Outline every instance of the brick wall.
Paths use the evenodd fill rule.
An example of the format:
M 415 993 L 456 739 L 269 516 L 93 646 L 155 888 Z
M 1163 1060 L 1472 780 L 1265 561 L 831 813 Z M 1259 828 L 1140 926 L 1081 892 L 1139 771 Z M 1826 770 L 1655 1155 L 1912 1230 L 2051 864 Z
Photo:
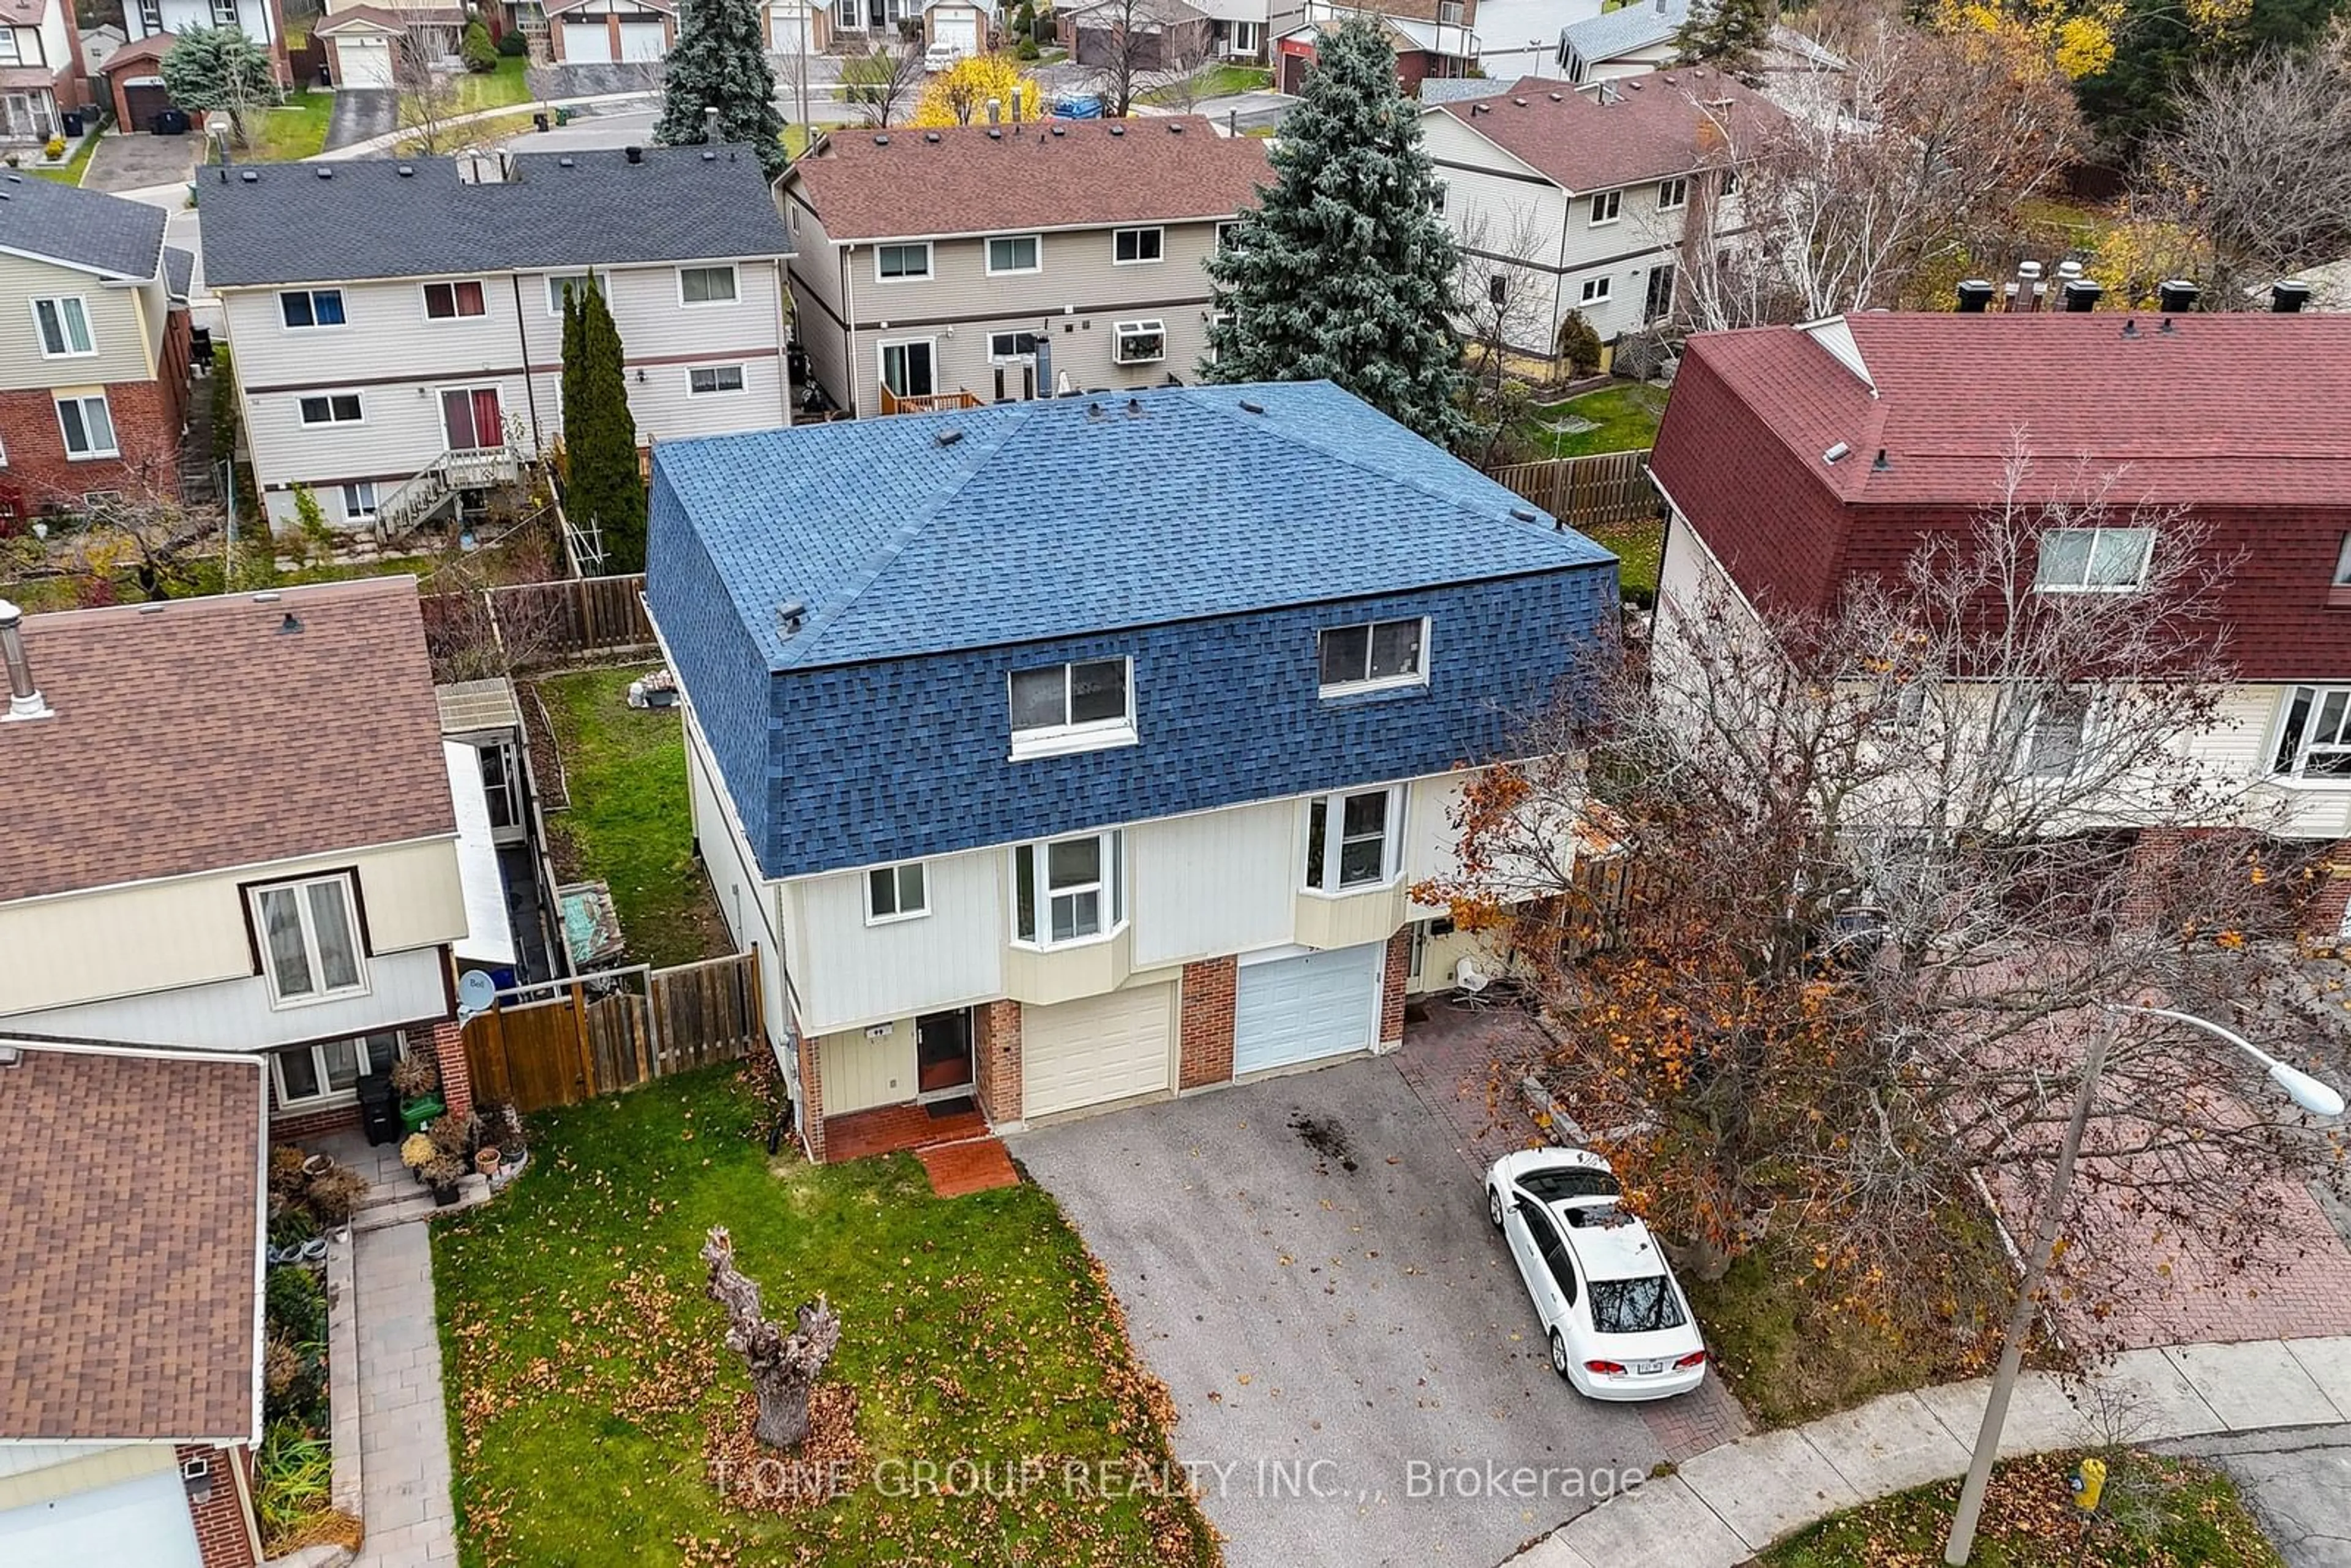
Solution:
M 345 1130 L 356 1129 L 360 1124 L 360 1113 L 356 1103 L 292 1115 L 272 1115 L 269 1134 L 275 1142 L 299 1144 Z
M 2326 879 L 2304 914 L 2304 930 L 2306 935 L 2328 943 L 2335 941 L 2342 926 L 2347 906 L 2351 906 L 2351 840 L 2335 841 L 2322 864 Z
M 78 461 L 68 459 L 53 393 L 46 390 L 0 391 L 0 448 L 6 452 L 6 466 L 0 470 L 0 488 L 15 492 L 27 515 L 55 508 L 79 510 L 88 493 L 118 490 L 127 497 L 178 494 L 177 455 L 183 392 L 157 381 L 111 383 L 105 388 L 120 457 Z
M 1186 966 L 1182 975 L 1179 1027 L 1179 1092 L 1232 1080 L 1238 959 L 1228 956 Z
M 431 1047 L 440 1070 L 442 1098 L 449 1112 L 463 1119 L 472 1113 L 474 1100 L 461 1029 L 453 1019 L 434 1023 L 431 1032 Z
M 208 1498 L 199 1502 L 192 1495 L 188 1504 L 195 1527 L 204 1568 L 255 1568 L 257 1560 L 246 1500 L 250 1477 L 244 1468 L 244 1450 L 184 1445 L 175 1451 L 183 1462 L 193 1457 L 206 1456 L 212 1463 Z
M 2132 848 L 2126 880 L 2117 912 L 2117 921 L 2127 929 L 2144 929 L 2162 914 L 2165 879 L 2176 866 L 2187 835 L 2185 830 L 2169 827 L 2150 827 L 2141 830 Z
M 827 1158 L 826 1151 L 820 1054 L 816 1037 L 803 1034 L 799 1041 L 799 1057 L 804 1139 L 813 1161 L 821 1164 Z
M 1383 1050 L 1400 1044 L 1403 1038 L 1405 996 L 1413 933 L 1408 926 L 1389 937 L 1385 953 L 1378 1044 Z
M 975 1009 L 977 1094 L 982 1109 L 993 1123 L 1003 1124 L 1019 1121 L 1022 1112 L 1021 1009 L 1017 1001 L 998 1000 Z

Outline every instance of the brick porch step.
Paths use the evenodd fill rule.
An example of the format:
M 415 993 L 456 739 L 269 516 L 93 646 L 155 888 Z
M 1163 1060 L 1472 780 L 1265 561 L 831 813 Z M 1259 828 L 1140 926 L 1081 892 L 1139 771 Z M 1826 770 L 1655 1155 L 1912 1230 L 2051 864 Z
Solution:
M 990 1136 L 956 1143 L 919 1148 L 914 1152 L 924 1166 L 935 1195 L 945 1197 L 954 1197 L 977 1192 L 1018 1185 L 1019 1180 L 1002 1139 Z

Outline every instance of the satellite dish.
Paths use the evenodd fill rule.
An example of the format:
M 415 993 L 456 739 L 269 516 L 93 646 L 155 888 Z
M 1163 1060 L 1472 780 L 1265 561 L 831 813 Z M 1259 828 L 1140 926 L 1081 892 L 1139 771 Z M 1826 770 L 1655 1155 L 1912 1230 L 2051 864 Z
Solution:
M 496 989 L 496 982 L 488 973 L 479 970 L 466 970 L 460 975 L 458 986 L 459 1012 L 468 1018 L 487 1010 L 494 1005 Z

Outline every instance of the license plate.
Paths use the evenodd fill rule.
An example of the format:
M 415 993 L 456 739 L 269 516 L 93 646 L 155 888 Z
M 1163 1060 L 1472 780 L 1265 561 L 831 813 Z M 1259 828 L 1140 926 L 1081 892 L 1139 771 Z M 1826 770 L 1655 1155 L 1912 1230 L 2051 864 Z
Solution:
M 1635 1362 L 1633 1369 L 1637 1375 L 1651 1375 L 1662 1374 L 1666 1369 L 1666 1363 L 1661 1360 Z

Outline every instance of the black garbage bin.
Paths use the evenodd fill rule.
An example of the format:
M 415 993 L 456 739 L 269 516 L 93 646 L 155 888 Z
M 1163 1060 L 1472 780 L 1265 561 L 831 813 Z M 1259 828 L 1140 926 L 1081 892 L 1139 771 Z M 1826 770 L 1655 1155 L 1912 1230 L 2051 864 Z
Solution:
M 318 68 L 318 84 L 320 89 L 330 89 L 333 84 L 329 64 L 322 60 Z
M 403 1129 L 399 1111 L 397 1093 L 387 1072 L 360 1077 L 356 1086 L 362 1132 L 371 1145 L 393 1145 L 401 1141 Z
M 67 110 L 60 114 L 60 133 L 69 141 L 79 138 L 83 131 L 82 115 L 77 110 Z
M 537 112 L 532 115 L 535 131 L 541 133 L 547 132 L 549 129 L 549 116 L 544 112 Z

